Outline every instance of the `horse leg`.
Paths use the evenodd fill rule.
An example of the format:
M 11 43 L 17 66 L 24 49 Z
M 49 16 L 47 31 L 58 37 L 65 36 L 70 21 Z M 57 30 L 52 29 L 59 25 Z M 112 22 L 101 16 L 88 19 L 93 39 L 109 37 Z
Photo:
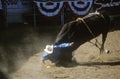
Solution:
M 100 54 L 103 53 L 109 53 L 109 50 L 105 49 L 104 47 L 107 35 L 108 32 L 104 32 L 103 34 L 102 32 L 102 44 L 100 50 Z

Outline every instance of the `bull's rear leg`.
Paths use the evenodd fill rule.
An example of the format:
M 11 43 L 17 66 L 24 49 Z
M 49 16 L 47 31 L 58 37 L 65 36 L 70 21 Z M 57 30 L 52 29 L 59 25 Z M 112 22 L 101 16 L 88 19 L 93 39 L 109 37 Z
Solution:
M 107 33 L 109 32 L 105 32 L 103 33 L 102 34 L 102 44 L 100 50 L 100 54 L 103 53 L 109 53 L 109 50 L 105 49 L 104 47 L 107 36 Z

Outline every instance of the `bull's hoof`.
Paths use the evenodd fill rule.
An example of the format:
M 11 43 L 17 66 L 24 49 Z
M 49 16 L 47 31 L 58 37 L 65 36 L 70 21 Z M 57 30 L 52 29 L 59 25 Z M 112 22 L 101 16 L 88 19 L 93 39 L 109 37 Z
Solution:
M 103 51 L 107 54 L 111 53 L 110 52 L 110 51 L 106 49 Z
M 100 53 L 104 53 L 109 54 L 111 52 L 109 50 L 105 49 L 101 50 L 100 49 Z

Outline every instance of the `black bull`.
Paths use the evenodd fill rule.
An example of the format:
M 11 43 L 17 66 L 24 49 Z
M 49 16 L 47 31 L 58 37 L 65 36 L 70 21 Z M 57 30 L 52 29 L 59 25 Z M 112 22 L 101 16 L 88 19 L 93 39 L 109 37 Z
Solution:
M 100 14 L 93 13 L 93 14 L 88 15 L 81 20 L 76 21 L 76 20 L 69 22 L 65 24 L 64 25 L 58 35 L 56 39 L 55 44 L 56 45 L 67 42 L 74 42 L 74 43 L 71 47 L 65 48 L 63 48 L 59 49 L 59 52 L 61 52 L 58 57 L 58 61 L 71 61 L 72 57 L 73 57 L 72 52 L 77 49 L 80 45 L 88 41 L 89 41 L 94 38 L 101 34 L 102 34 L 102 43 L 103 41 L 101 48 L 102 46 L 101 50 L 103 50 L 104 46 L 104 43 L 106 39 L 107 34 L 109 30 L 109 28 L 111 28 L 110 24 L 110 20 L 109 16 L 108 16 L 105 14 L 100 13 Z M 55 54 L 57 49 L 54 49 L 54 54 Z M 89 29 L 86 27 L 89 26 Z M 89 32 L 91 31 L 92 33 Z

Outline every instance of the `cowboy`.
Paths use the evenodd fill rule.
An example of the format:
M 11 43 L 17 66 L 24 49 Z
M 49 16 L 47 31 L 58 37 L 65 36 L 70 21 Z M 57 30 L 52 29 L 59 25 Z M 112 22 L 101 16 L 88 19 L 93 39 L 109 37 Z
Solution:
M 52 60 L 52 62 L 56 62 L 59 57 L 61 53 L 59 50 L 61 48 L 65 48 L 70 47 L 75 43 L 72 42 L 70 43 L 62 43 L 58 45 L 46 45 L 46 48 L 44 49 L 44 53 L 41 58 L 41 60 L 44 64 L 45 60 L 51 59 L 49 60 Z M 56 53 L 54 53 L 54 49 L 56 49 L 56 52 L 55 50 Z

